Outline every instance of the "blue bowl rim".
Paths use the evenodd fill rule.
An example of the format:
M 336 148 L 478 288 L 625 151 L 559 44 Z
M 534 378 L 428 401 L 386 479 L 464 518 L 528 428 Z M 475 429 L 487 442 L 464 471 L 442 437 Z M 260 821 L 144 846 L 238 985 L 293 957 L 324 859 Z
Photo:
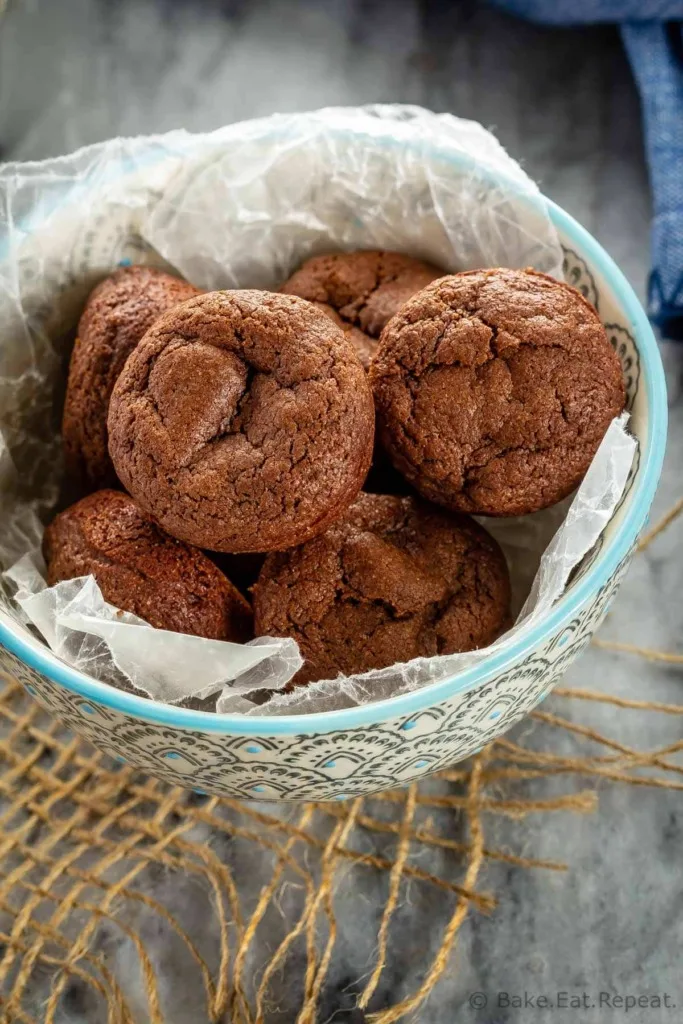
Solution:
M 502 652 L 457 675 L 404 694 L 359 707 L 302 716 L 292 715 L 279 717 L 227 715 L 178 708 L 122 691 L 87 676 L 58 659 L 48 648 L 35 647 L 0 621 L 0 643 L 31 667 L 68 690 L 82 696 L 89 701 L 158 725 L 217 734 L 275 736 L 310 735 L 371 725 L 392 718 L 410 715 L 477 686 L 529 653 L 569 618 L 609 579 L 638 536 L 646 520 L 662 469 L 667 429 L 667 397 L 663 367 L 654 333 L 640 302 L 622 272 L 593 236 L 552 200 L 542 196 L 555 227 L 568 238 L 609 283 L 629 321 L 644 366 L 649 412 L 647 444 L 633 498 L 615 538 L 573 590 L 534 628 Z

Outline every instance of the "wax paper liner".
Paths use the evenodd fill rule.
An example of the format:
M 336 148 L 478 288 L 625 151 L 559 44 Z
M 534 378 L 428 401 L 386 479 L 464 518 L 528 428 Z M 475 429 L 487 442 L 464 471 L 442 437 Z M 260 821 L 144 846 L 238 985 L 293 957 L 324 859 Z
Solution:
M 320 683 L 263 701 L 263 689 L 282 690 L 301 663 L 292 640 L 265 637 L 241 646 L 161 631 L 107 604 L 91 576 L 47 588 L 40 553 L 42 526 L 57 505 L 62 473 L 59 428 L 65 365 L 80 310 L 91 286 L 117 266 L 133 262 L 170 267 L 202 288 L 257 287 L 275 289 L 307 256 L 328 250 L 383 247 L 425 258 L 449 271 L 488 266 L 534 267 L 560 277 L 563 252 L 536 186 L 489 132 L 473 122 L 401 105 L 272 116 L 197 136 L 181 131 L 148 138 L 111 140 L 64 157 L 33 164 L 7 164 L 0 172 L 1 261 L 0 285 L 0 560 L 5 570 L 0 605 L 23 629 L 36 630 L 62 659 L 100 679 L 170 703 L 208 701 L 219 710 L 250 714 L 304 713 L 371 701 L 457 673 L 491 651 L 424 659 L 357 677 Z M 615 423 L 574 502 L 515 521 L 485 522 L 503 544 L 511 569 L 516 612 L 527 601 L 515 627 L 495 645 L 498 649 L 545 615 L 564 588 L 568 575 L 590 548 L 619 500 L 636 443 Z

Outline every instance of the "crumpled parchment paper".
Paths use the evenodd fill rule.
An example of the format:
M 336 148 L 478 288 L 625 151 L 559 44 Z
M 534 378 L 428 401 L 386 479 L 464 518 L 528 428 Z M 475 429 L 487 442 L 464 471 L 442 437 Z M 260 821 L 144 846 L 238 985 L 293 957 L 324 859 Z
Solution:
M 594 545 L 621 497 L 635 449 L 624 418 L 612 425 L 574 501 L 516 520 L 484 521 L 506 551 L 512 577 L 515 626 L 487 650 L 423 659 L 354 677 L 320 682 L 263 702 L 263 689 L 281 691 L 302 662 L 292 639 L 260 638 L 244 646 L 155 630 L 135 616 L 108 605 L 91 576 L 46 587 L 40 548 L 42 525 L 54 510 L 62 477 L 59 429 L 65 363 L 81 308 L 92 285 L 119 265 L 131 262 L 168 266 L 205 289 L 240 287 L 275 288 L 309 255 L 334 249 L 389 248 L 426 259 L 450 271 L 488 266 L 535 267 L 561 278 L 562 250 L 537 188 L 488 131 L 476 123 L 411 107 L 378 106 L 273 116 L 198 136 L 179 131 L 151 138 L 112 140 L 42 164 L 6 165 L 0 172 L 2 231 L 0 261 L 0 559 L 3 570 L 0 609 L 24 628 L 36 630 L 61 659 L 97 678 L 169 703 L 210 701 L 219 713 L 300 714 L 370 702 L 456 674 L 509 643 L 541 620 L 565 589 L 570 572 Z

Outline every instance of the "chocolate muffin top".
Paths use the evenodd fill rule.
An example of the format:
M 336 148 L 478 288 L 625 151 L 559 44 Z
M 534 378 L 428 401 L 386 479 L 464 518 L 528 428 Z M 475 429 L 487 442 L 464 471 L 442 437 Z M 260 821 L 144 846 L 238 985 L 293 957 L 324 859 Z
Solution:
M 622 411 L 626 399 L 621 368 L 595 309 L 572 287 L 534 270 L 491 269 L 457 274 L 437 280 L 407 302 L 385 329 L 369 374 L 376 401 L 379 436 L 395 465 L 424 496 L 454 510 L 491 515 L 521 515 L 552 505 L 570 493 L 582 479 L 612 419 Z
M 199 293 L 197 289 L 185 281 L 151 267 L 135 266 L 120 269 L 100 283 L 89 296 L 80 321 L 70 363 L 62 427 L 67 474 L 82 488 L 91 489 L 117 483 L 107 448 L 107 415 L 110 396 L 115 382 L 128 356 L 145 332 L 162 312 Z
M 129 358 L 112 393 L 108 423 L 112 461 L 125 488 L 171 535 L 214 551 L 241 552 L 283 549 L 319 533 L 342 514 L 357 494 L 370 464 L 374 432 L 374 407 L 367 377 L 342 331 L 314 306 L 296 297 L 257 291 L 206 293 L 161 316 Z
M 357 327 L 342 318 L 332 306 L 322 302 L 312 303 L 334 322 L 344 333 L 347 340 L 352 346 L 364 368 L 367 369 L 377 347 L 377 342 Z
M 123 492 L 102 489 L 88 496 L 59 514 L 45 532 L 43 549 L 48 568 L 48 585 L 90 574 L 94 576 L 106 601 L 121 609 L 135 614 L 157 628 L 214 639 L 244 642 L 252 637 L 250 605 L 234 586 L 202 552 L 168 536 Z
M 336 323 L 341 321 L 363 365 L 367 368 L 376 349 L 376 341 L 388 320 L 396 314 L 405 301 L 443 273 L 431 265 L 402 254 L 380 250 L 364 250 L 323 255 L 311 258 L 282 286 L 281 291 L 299 296 L 320 305 Z
M 470 517 L 447 513 L 412 498 L 362 493 L 346 514 L 324 534 L 287 552 L 269 554 L 252 593 L 257 634 L 295 637 L 306 662 L 293 681 L 297 685 L 342 674 L 360 673 L 420 657 L 471 650 L 490 644 L 509 623 L 510 586 L 505 559 L 496 542 Z

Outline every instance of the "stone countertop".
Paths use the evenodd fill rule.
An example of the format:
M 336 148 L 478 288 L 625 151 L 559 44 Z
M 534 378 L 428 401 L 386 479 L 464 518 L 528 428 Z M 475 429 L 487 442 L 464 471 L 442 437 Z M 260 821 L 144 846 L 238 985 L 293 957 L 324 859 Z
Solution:
M 637 98 L 617 34 L 611 28 L 548 30 L 526 25 L 473 3 L 408 0 L 69 0 L 48 4 L 26 0 L 8 5 L 0 40 L 0 146 L 4 159 L 38 159 L 112 136 L 162 131 L 179 126 L 198 131 L 269 112 L 378 101 L 404 101 L 475 118 L 491 128 L 547 193 L 579 219 L 608 249 L 642 296 L 647 271 L 649 203 Z M 679 952 L 683 939 L 680 796 L 676 792 L 601 787 L 599 815 L 588 818 L 559 815 L 497 826 L 502 842 L 535 856 L 566 860 L 573 871 L 559 876 L 507 867 L 488 870 L 487 883 L 501 901 L 492 917 L 472 916 L 463 930 L 453 965 L 418 1017 L 432 1024 L 513 1022 L 666 1024 L 680 1018 L 681 1009 L 534 1010 L 497 1007 L 497 992 L 667 993 L 683 1007 Z M 679 522 L 637 559 L 601 635 L 675 651 L 683 624 Z M 381 897 L 376 880 L 339 916 L 340 937 L 319 1020 L 359 1020 L 348 1008 L 373 955 L 356 906 L 374 918 Z M 593 649 L 570 671 L 567 682 L 635 697 L 680 703 L 681 670 Z M 445 912 L 438 898 L 401 909 L 378 996 L 380 1006 L 398 1000 L 418 985 L 410 948 L 433 945 Z M 680 723 L 595 705 L 568 706 L 558 700 L 549 706 L 642 749 L 680 738 Z M 669 449 L 653 520 L 681 496 L 683 475 L 683 403 L 678 399 L 682 349 L 664 348 L 671 395 Z M 168 1024 L 203 1024 L 194 1011 L 191 984 L 166 953 L 165 987 L 170 996 Z M 286 979 L 281 980 L 279 1021 L 294 1020 Z M 75 1002 L 62 1021 L 100 1024 Z M 165 893 L 170 909 L 190 899 L 182 884 Z M 467 1004 L 472 991 L 485 992 L 490 1007 L 478 1011 Z M 570 740 L 558 733 L 556 750 L 572 750 Z

